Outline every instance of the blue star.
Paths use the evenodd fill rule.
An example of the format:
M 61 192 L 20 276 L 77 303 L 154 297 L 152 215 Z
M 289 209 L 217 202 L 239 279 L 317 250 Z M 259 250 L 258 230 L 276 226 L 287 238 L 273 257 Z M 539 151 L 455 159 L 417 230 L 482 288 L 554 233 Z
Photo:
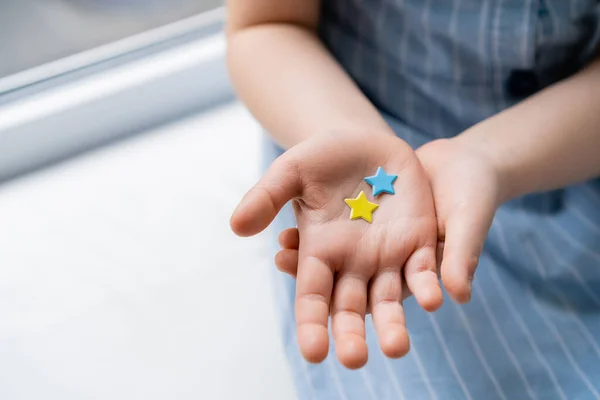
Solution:
M 392 194 L 396 194 L 393 187 L 393 182 L 397 179 L 397 175 L 391 175 L 386 173 L 382 167 L 378 167 L 376 174 L 377 175 L 366 177 L 365 180 L 368 184 L 372 186 L 373 190 L 373 196 L 377 196 L 379 194 L 383 192 Z

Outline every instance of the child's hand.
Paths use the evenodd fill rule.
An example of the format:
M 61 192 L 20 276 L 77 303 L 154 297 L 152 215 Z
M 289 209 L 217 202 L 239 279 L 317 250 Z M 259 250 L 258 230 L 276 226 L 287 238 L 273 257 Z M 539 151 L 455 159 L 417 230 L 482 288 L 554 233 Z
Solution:
M 274 162 L 265 175 L 246 195 L 232 216 L 231 224 L 234 231 L 241 236 L 255 235 L 267 227 L 286 202 L 292 199 L 300 237 L 294 238 L 294 230 L 288 239 L 299 241 L 296 304 L 296 317 L 300 350 L 308 361 L 317 362 L 323 361 L 328 352 L 328 316 L 332 314 L 332 330 L 338 358 L 348 368 L 359 368 L 367 362 L 364 319 L 368 300 L 382 350 L 390 357 L 400 357 L 408 351 L 409 344 L 401 302 L 402 297 L 403 271 L 407 286 L 424 309 L 432 311 L 442 304 L 442 295 L 436 271 L 436 218 L 431 191 L 426 175 L 412 149 L 392 134 L 373 135 L 342 133 L 314 136 L 288 151 Z M 363 190 L 370 201 L 378 204 L 371 224 L 361 219 L 350 220 L 350 209 L 344 200 L 356 197 Z M 399 175 L 394 183 L 395 195 L 382 194 L 373 199 L 372 189 L 363 179 L 374 174 L 380 165 L 387 173 Z
M 443 245 L 443 253 L 440 269 L 443 285 L 451 297 L 459 303 L 469 302 L 471 295 L 471 284 L 486 237 L 489 230 L 496 210 L 501 202 L 501 191 L 499 174 L 487 157 L 456 137 L 455 139 L 439 140 L 428 143 L 417 150 L 417 156 L 428 174 L 434 196 L 438 225 L 439 238 Z

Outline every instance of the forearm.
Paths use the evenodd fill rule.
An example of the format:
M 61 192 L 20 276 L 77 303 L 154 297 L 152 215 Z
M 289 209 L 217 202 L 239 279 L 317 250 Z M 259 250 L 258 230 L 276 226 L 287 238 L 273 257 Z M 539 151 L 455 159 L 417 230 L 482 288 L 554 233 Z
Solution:
M 297 25 L 284 23 L 267 23 L 241 29 L 229 36 L 228 62 L 233 84 L 239 96 L 258 120 L 283 148 L 288 148 L 319 132 L 346 130 L 368 132 L 391 132 L 381 115 L 329 53 L 313 31 Z
M 499 172 L 503 201 L 529 193 L 555 189 L 583 181 L 600 175 L 600 62 L 597 61 L 575 76 L 546 89 L 538 94 L 470 129 L 455 139 L 469 146 L 475 146 L 484 156 L 489 158 Z

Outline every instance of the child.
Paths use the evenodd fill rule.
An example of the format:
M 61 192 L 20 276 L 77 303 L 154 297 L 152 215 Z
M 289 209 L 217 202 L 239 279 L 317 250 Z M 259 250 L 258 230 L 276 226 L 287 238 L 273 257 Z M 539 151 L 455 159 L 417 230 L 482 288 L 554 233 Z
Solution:
M 597 0 L 229 0 L 228 40 L 230 73 L 239 95 L 279 146 L 289 150 L 269 153 L 274 161 L 258 184 L 246 195 L 232 216 L 232 228 L 240 235 L 253 235 L 265 229 L 277 215 L 282 250 L 275 256 L 278 268 L 296 278 L 277 285 L 286 300 L 295 297 L 295 313 L 288 312 L 284 335 L 300 399 L 600 399 L 600 179 L 600 62 L 594 60 L 599 41 L 600 7 Z M 375 196 L 365 177 L 374 175 L 379 167 L 395 178 L 392 192 Z M 354 219 L 345 200 L 355 198 L 364 191 L 372 222 Z M 329 332 L 333 340 L 342 369 L 329 354 Z M 436 258 L 443 287 L 450 298 L 441 309 L 443 296 L 436 272 Z

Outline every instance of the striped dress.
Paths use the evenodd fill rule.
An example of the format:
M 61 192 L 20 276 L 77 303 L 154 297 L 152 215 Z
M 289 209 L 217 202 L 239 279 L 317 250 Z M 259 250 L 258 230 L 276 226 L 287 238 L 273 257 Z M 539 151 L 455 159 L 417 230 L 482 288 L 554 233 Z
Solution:
M 370 356 L 366 367 L 357 371 L 346 370 L 337 362 L 333 349 L 324 363 L 312 366 L 303 360 L 297 347 L 293 309 L 295 281 L 273 269 L 274 286 L 280 310 L 282 335 L 300 400 L 438 399 L 443 400 L 600 399 L 600 179 L 556 191 L 530 195 L 503 205 L 496 214 L 474 282 L 472 302 L 459 307 L 448 298 L 440 310 L 432 315 L 421 310 L 411 298 L 404 303 L 412 346 L 410 353 L 399 361 L 385 358 L 379 349 L 372 323 L 367 317 L 367 334 Z M 320 34 L 326 45 L 388 121 L 399 137 L 416 147 L 437 138 L 450 137 L 580 69 L 598 51 L 600 3 L 596 0 L 324 0 Z M 278 216 L 274 231 L 296 225 L 289 206 Z M 265 167 L 282 151 L 266 138 L 264 150 Z

